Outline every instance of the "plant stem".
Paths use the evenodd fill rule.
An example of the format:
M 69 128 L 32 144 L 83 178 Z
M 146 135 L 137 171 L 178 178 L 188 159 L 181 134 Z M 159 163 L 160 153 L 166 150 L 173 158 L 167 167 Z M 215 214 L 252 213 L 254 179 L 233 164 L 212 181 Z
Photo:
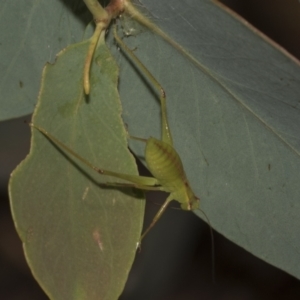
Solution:
M 92 13 L 94 19 L 97 20 L 102 20 L 107 18 L 108 16 L 107 12 L 106 11 L 100 4 L 98 1 L 99 0 L 83 0 L 86 5 L 91 13 Z

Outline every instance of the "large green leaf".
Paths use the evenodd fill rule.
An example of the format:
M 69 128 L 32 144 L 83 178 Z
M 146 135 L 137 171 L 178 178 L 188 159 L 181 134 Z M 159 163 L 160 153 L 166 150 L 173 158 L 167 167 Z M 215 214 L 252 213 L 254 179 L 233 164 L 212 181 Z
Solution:
M 300 205 L 300 148 L 299 137 L 300 119 L 299 107 L 300 91 L 300 72 L 299 63 L 280 48 L 244 22 L 226 13 L 210 1 L 162 1 L 158 3 L 148 0 L 144 0 L 143 5 L 151 11 L 153 21 L 189 52 L 193 60 L 182 54 L 154 34 L 141 29 L 139 35 L 126 40 L 133 50 L 159 80 L 166 90 L 169 120 L 174 139 L 175 146 L 181 156 L 189 179 L 197 195 L 201 197 L 201 207 L 207 213 L 214 228 L 228 238 L 257 256 L 299 278 L 300 274 L 299 249 Z M 121 72 L 120 91 L 124 111 L 123 116 L 131 134 L 139 137 L 160 136 L 160 120 L 159 103 L 153 99 L 153 95 L 138 74 L 126 60 L 121 60 L 120 65 Z M 131 147 L 138 155 L 142 155 L 143 149 L 139 143 L 131 142 Z
M 119 190 L 115 188 L 104 188 L 99 186 L 99 182 L 116 181 L 114 178 L 102 177 L 91 169 L 58 150 L 46 137 L 34 128 L 30 153 L 27 157 L 13 173 L 10 183 L 10 196 L 13 215 L 16 227 L 23 242 L 26 257 L 34 275 L 51 299 L 116 299 L 122 291 L 133 261 L 142 226 L 144 202 L 140 196 L 134 195 L 130 189 Z M 82 83 L 83 67 L 88 45 L 88 41 L 70 46 L 59 54 L 55 65 L 48 64 L 44 69 L 38 105 L 33 118 L 33 123 L 43 128 L 95 165 L 108 169 L 131 174 L 137 173 L 134 160 L 127 148 L 126 132 L 123 127 L 120 105 L 117 89 L 118 69 L 114 60 L 103 41 L 95 54 L 91 74 L 92 91 L 88 98 L 84 96 Z
M 298 102 L 300 94 L 300 76 L 299 63 L 241 20 L 237 19 L 221 9 L 213 2 L 208 0 L 186 0 L 160 1 L 142 0 L 142 6 L 149 9 L 151 19 L 196 59 L 192 61 L 171 47 L 161 39 L 132 23 L 128 24 L 138 35 L 125 41 L 133 47 L 137 47 L 135 52 L 165 87 L 168 98 L 168 113 L 176 148 L 180 154 L 193 187 L 202 200 L 201 204 L 216 229 L 235 242 L 258 256 L 298 277 L 300 276 L 298 227 L 299 201 L 299 152 L 298 133 L 299 123 Z M 131 134 L 142 137 L 159 136 L 159 104 L 153 100 L 153 96 L 146 88 L 145 83 L 118 53 L 121 68 L 120 87 L 122 103 L 124 107 L 123 116 Z M 138 154 L 142 154 L 143 148 L 138 142 L 130 145 Z
M 0 71 L 0 90 L 1 94 L 0 101 L 0 120 L 14 118 L 28 114 L 32 112 L 37 98 L 42 68 L 47 61 L 53 62 L 58 51 L 70 44 L 82 40 L 83 34 L 87 23 L 91 20 L 91 16 L 88 12 L 82 0 L 42 0 L 38 1 L 34 0 L 18 1 L 2 0 L 0 12 L 0 41 L 1 49 L 0 62 L 1 66 Z

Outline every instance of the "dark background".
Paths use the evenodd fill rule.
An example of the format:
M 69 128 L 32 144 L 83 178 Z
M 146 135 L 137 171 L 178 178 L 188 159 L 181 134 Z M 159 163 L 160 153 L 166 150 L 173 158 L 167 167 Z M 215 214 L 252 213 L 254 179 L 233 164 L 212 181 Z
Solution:
M 213 263 L 210 231 L 208 226 L 193 214 L 170 208 L 144 241 L 142 250 L 138 255 L 121 299 L 126 300 L 144 299 L 151 300 L 170 299 L 174 300 L 217 299 L 300 299 L 300 281 L 280 270 L 258 259 L 246 251 L 230 242 L 218 233 L 214 232 L 215 252 Z M 0 123 L 0 250 L 0 300 L 21 300 L 28 299 L 37 300 L 48 299 L 33 278 L 24 258 L 21 243 L 14 228 L 10 212 L 7 191 L 7 187 L 10 173 L 29 151 L 29 127 L 24 121 L 30 121 L 30 117 Z M 234 10 L 300 60 L 300 2 L 296 0 L 225 0 L 221 1 Z M 165 199 L 165 195 L 150 193 L 146 213 L 145 224 L 149 224 L 159 207 L 157 204 Z

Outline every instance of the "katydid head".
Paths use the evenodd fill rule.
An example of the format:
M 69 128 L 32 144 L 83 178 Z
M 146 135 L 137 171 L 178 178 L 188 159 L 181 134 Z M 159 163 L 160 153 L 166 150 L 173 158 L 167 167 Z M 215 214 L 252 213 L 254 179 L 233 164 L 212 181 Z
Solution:
M 181 204 L 181 208 L 184 210 L 195 210 L 199 208 L 200 203 L 200 199 L 198 198 L 194 195 L 192 196 L 194 197 L 189 198 L 187 202 Z
M 185 197 L 184 201 L 180 201 L 181 203 L 181 208 L 184 210 L 194 210 L 198 209 L 200 204 L 200 200 L 194 193 L 188 184 L 186 182 Z
M 170 197 L 169 195 L 168 199 L 177 201 L 180 203 L 181 209 L 189 211 L 195 210 L 199 208 L 200 204 L 200 200 L 195 194 L 191 188 L 189 184 L 188 180 L 182 176 L 175 182 L 176 184 L 173 182 L 173 185 L 169 185 L 169 189 L 165 189 L 166 192 L 170 192 Z M 184 172 L 183 170 L 182 168 L 182 172 Z M 185 173 L 184 176 L 185 177 Z

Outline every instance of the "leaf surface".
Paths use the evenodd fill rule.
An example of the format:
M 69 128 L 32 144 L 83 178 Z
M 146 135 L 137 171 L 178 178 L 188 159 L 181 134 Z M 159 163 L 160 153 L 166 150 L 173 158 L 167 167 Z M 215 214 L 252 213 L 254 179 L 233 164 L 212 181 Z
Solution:
M 214 228 L 233 241 L 257 256 L 299 278 L 300 274 L 299 261 L 300 244 L 298 236 L 299 220 L 299 138 L 299 121 L 300 73 L 299 62 L 270 41 L 242 20 L 236 18 L 216 5 L 214 1 L 204 0 L 185 0 L 161 1 L 141 0 L 141 6 L 148 10 L 148 16 L 165 32 L 195 59 L 192 60 L 168 45 L 165 41 L 136 24 L 130 23 L 128 32 L 134 32 L 138 35 L 125 40 L 166 89 L 168 100 L 168 114 L 176 148 L 181 156 L 189 179 L 197 195 L 201 197 L 201 207 L 207 213 Z M 124 58 L 117 53 L 121 71 L 120 86 L 124 120 L 128 127 L 130 134 L 141 137 L 160 136 L 160 122 L 159 105 L 140 76 Z M 144 150 L 142 145 L 133 141 L 130 146 L 137 154 L 142 155 Z
M 53 62 L 57 53 L 62 49 L 68 45 L 82 40 L 83 34 L 87 23 L 91 20 L 91 16 L 88 12 L 82 0 L 66 0 L 62 1 L 58 0 L 38 0 L 17 1 L 1 0 L 0 19 L 0 43 L 1 47 L 0 64 L 0 89 L 1 93 L 0 102 L 0 120 L 5 120 L 22 116 L 32 113 L 36 102 L 39 88 L 42 69 L 46 62 Z
M 214 228 L 228 238 L 257 256 L 299 278 L 300 274 L 299 260 L 300 242 L 298 234 L 300 207 L 300 141 L 299 137 L 300 119 L 299 103 L 300 95 L 300 69 L 297 61 L 242 20 L 226 13 L 211 1 L 178 1 L 153 3 L 153 1 L 143 0 L 142 5 L 150 11 L 152 20 L 157 25 L 189 53 L 189 57 L 176 50 L 158 36 L 144 29 L 139 29 L 137 37 L 128 38 L 126 42 L 164 87 L 167 95 L 168 115 L 175 145 L 182 159 L 186 172 L 195 192 L 201 199 L 201 207 L 207 214 Z M 151 88 L 128 61 L 119 59 L 121 72 L 120 91 L 124 111 L 123 115 L 131 135 L 147 138 L 148 136 L 160 137 L 160 108 Z M 142 155 L 143 150 L 140 144 L 132 141 L 130 145 L 137 155 Z
M 34 128 L 30 153 L 12 174 L 9 190 L 13 215 L 17 230 L 23 242 L 26 257 L 34 275 L 50 298 L 55 300 L 76 299 L 117 299 L 123 289 L 136 252 L 136 245 L 140 237 L 143 218 L 144 206 L 141 195 L 133 194 L 132 189 L 121 189 L 99 186 L 99 183 L 116 182 L 116 179 L 98 174 L 65 152 L 61 151 L 40 132 Z M 83 66 L 88 45 L 86 41 L 68 47 L 60 53 L 54 65 L 47 64 L 44 70 L 39 100 L 33 119 L 34 124 L 43 128 L 84 158 L 97 166 L 118 172 L 137 174 L 135 162 L 127 147 L 126 132 L 123 127 L 120 104 L 117 89 L 118 67 L 103 41 L 95 54 L 91 72 L 92 91 L 88 98 L 84 96 L 82 83 Z

